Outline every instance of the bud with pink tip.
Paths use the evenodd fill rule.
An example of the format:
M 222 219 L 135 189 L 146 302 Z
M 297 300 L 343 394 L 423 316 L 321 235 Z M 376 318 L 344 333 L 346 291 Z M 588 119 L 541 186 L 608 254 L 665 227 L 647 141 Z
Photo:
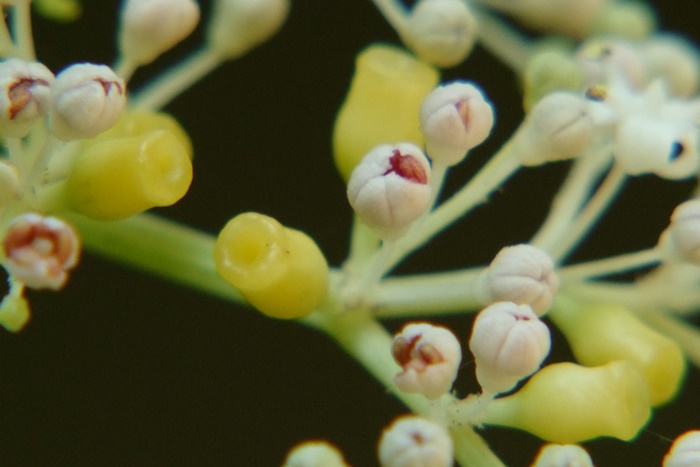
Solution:
M 54 80 L 54 76 L 48 68 L 37 62 L 28 62 L 18 59 L 8 59 L 0 63 L 0 136 L 8 138 L 22 138 L 28 134 L 36 120 L 43 117 L 48 113 L 50 105 L 50 87 Z
M 663 467 L 695 467 L 700 465 L 700 431 L 695 430 L 684 433 L 675 440 L 670 450 L 663 460 Z
M 398 419 L 384 431 L 379 443 L 379 459 L 381 467 L 410 467 L 415 466 L 448 467 L 453 466 L 453 444 L 449 434 L 442 426 L 423 418 L 416 416 L 406 416 Z
M 563 444 L 546 444 L 539 452 L 532 467 L 593 467 L 592 461 L 587 451 L 579 445 L 573 444 L 561 445 Z

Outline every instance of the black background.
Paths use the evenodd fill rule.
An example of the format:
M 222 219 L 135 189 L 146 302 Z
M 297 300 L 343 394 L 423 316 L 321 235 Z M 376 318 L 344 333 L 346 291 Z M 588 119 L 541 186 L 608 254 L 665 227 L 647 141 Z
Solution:
M 256 313 L 162 281 L 86 254 L 62 293 L 31 293 L 33 321 L 17 336 L 0 330 L 0 465 L 212 465 L 279 466 L 289 446 L 308 438 L 326 438 L 339 446 L 354 467 L 375 465 L 376 442 L 383 427 L 406 410 L 329 340 L 297 324 L 266 319 Z M 167 107 L 189 131 L 195 147 L 195 179 L 189 194 L 177 206 L 162 211 L 164 215 L 214 233 L 235 213 L 257 210 L 312 235 L 335 266 L 341 263 L 347 248 L 351 213 L 330 155 L 330 136 L 334 115 L 345 94 L 357 52 L 374 40 L 397 42 L 396 36 L 368 0 L 297 0 L 284 30 L 273 40 L 236 62 L 226 64 Z M 501 246 L 527 240 L 540 223 L 565 168 L 564 164 L 523 171 L 485 206 L 402 265 L 401 272 L 450 269 L 488 262 Z M 692 183 L 670 183 L 647 177 L 633 181 L 603 224 L 575 256 L 579 260 L 652 246 L 673 208 L 691 191 Z M 112 63 L 118 1 L 87 0 L 82 21 L 67 26 L 35 21 L 38 56 L 55 72 L 74 61 Z M 658 465 L 672 438 L 687 429 L 700 427 L 699 372 L 693 369 L 679 402 L 656 412 L 652 422 L 633 445 L 607 439 L 587 444 L 598 466 Z M 444 73 L 444 80 L 462 77 L 481 83 L 496 106 L 498 116 L 495 136 L 451 174 L 447 194 L 461 185 L 502 142 L 522 116 L 515 78 L 479 48 L 464 65 Z M 509 466 L 528 465 L 540 445 L 534 437 L 508 430 L 486 429 L 484 435 Z M 661 27 L 697 35 L 696 22 L 700 8 L 696 0 L 658 1 Z M 133 78 L 136 86 L 201 42 L 200 27 L 194 37 Z M 444 319 L 465 345 L 470 331 L 470 317 Z M 461 394 L 477 389 L 468 357 L 457 383 Z M 568 358 L 564 344 L 557 337 L 559 350 L 549 361 Z M 201 2 L 205 17 L 211 2 Z M 403 322 L 388 322 L 393 330 Z

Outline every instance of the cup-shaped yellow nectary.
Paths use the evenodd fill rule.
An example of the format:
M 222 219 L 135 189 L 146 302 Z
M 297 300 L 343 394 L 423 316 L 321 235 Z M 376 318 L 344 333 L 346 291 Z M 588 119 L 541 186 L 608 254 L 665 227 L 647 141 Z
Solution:
M 353 169 L 371 149 L 381 144 L 391 144 L 399 142 L 409 142 L 421 147 L 423 143 L 423 137 L 420 131 L 419 112 L 422 101 L 437 84 L 439 80 L 439 73 L 437 69 L 417 59 L 404 50 L 389 45 L 373 44 L 358 55 L 356 69 L 348 95 L 340 110 L 335 123 L 333 138 L 333 145 L 336 167 L 347 182 Z
M 78 158 L 67 180 L 68 201 L 71 209 L 94 219 L 107 220 L 123 219 L 154 207 L 171 205 L 184 196 L 192 181 L 191 153 L 174 132 L 166 129 L 161 129 L 128 137 L 102 139 L 86 146 Z
M 488 408 L 485 423 L 522 429 L 550 442 L 572 444 L 600 437 L 614 437 L 627 441 L 633 439 L 645 425 L 651 414 L 649 389 L 641 372 L 634 364 L 624 361 L 616 361 L 600 367 L 588 368 L 568 362 L 549 365 L 534 375 L 525 386 L 513 395 L 495 400 Z
M 243 213 L 230 220 L 220 233 L 215 244 L 214 254 L 217 270 L 220 275 L 240 291 L 252 305 L 264 314 L 275 318 L 290 319 L 302 317 L 313 311 L 325 299 L 328 283 L 328 265 L 321 251 L 312 239 L 302 232 L 285 227 L 272 218 L 256 213 Z

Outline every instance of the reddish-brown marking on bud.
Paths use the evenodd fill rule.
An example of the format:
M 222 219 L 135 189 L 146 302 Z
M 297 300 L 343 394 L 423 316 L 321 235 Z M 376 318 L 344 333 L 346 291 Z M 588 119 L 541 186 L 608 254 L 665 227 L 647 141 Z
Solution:
M 119 94 L 123 94 L 123 91 L 121 86 L 118 82 L 114 81 L 109 81 L 99 78 L 95 80 L 102 85 L 103 89 L 104 89 L 105 95 L 110 95 L 109 94 L 111 90 L 112 86 L 116 87 L 117 91 Z
M 10 121 L 14 119 L 18 113 L 22 111 L 27 104 L 31 101 L 32 97 L 30 90 L 31 87 L 37 84 L 48 86 L 48 82 L 41 80 L 36 80 L 29 78 L 21 78 L 15 83 L 11 85 L 8 91 L 8 96 L 11 103 L 9 114 Z
M 409 340 L 402 336 L 395 338 L 392 347 L 392 354 L 395 360 L 403 367 L 407 365 L 412 360 L 411 354 L 417 342 L 422 336 L 419 334 L 414 336 Z
M 404 370 L 412 369 L 420 373 L 426 370 L 428 366 L 443 362 L 444 360 L 443 356 L 433 345 L 425 343 L 416 347 L 423 335 L 419 334 L 414 336 L 409 340 L 402 336 L 395 338 L 392 347 L 392 354 L 395 360 L 401 365 Z
M 391 166 L 383 175 L 386 175 L 393 172 L 403 178 L 418 184 L 427 184 L 427 175 L 423 167 L 415 157 L 409 154 L 403 156 L 397 148 L 391 153 L 393 154 L 389 159 Z
M 465 129 L 469 130 L 468 129 L 470 117 L 470 107 L 468 104 L 468 99 L 464 99 L 459 101 L 455 104 L 457 111 L 460 116 Z

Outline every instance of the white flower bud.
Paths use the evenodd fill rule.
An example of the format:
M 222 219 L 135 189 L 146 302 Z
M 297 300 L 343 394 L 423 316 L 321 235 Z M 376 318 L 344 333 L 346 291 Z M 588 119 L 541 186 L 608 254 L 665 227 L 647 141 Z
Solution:
M 324 441 L 308 441 L 295 446 L 289 453 L 282 467 L 348 467 L 341 453 L 332 445 Z
M 693 264 L 700 266 L 700 199 L 693 199 L 683 203 L 676 207 L 671 216 L 671 222 L 669 226 L 662 234 L 659 241 L 659 245 L 669 258 Z
M 618 38 L 609 39 L 594 39 L 583 44 L 576 54 L 576 58 L 584 74 L 584 86 L 608 83 L 611 76 L 622 76 L 633 88 L 641 89 L 647 81 L 647 67 L 642 53 L 636 45 Z
M 438 467 L 449 467 L 453 465 L 453 444 L 449 433 L 442 427 L 426 419 L 416 416 L 406 416 L 398 419 L 384 431 L 379 443 L 379 459 L 381 467 L 419 467 L 423 466 Z
M 484 392 L 493 393 L 502 393 L 513 389 L 520 380 L 536 372 L 549 352 L 551 343 L 549 329 L 527 305 L 518 305 L 508 302 L 499 302 L 488 307 L 481 311 L 475 320 L 470 341 L 470 348 L 475 357 L 476 377 Z
M 467 151 L 482 143 L 489 135 L 494 123 L 494 115 L 492 106 L 485 98 L 483 92 L 477 87 L 467 82 L 455 82 L 435 88 L 425 99 L 422 103 L 419 116 L 421 129 L 424 136 L 427 152 L 432 160 L 445 166 L 455 165 L 465 158 Z
M 700 86 L 700 54 L 696 47 L 680 36 L 654 34 L 647 44 L 643 45 L 644 57 L 653 76 L 662 78 L 668 86 L 671 93 L 676 96 L 689 98 L 696 95 Z
M 461 347 L 457 339 L 452 332 L 445 328 L 431 325 L 426 323 L 417 323 L 405 326 L 400 333 L 395 336 L 392 345 L 392 354 L 395 360 L 404 370 L 395 377 L 395 385 L 402 391 L 412 393 L 420 393 L 430 400 L 436 399 L 449 392 L 456 377 L 461 360 Z
M 580 96 L 564 92 L 554 92 L 544 97 L 532 107 L 516 136 L 514 149 L 522 164 L 526 166 L 534 166 L 550 162 L 574 158 L 581 154 L 591 142 L 594 132 L 594 123 L 589 113 L 586 100 Z
M 193 0 L 126 0 L 122 8 L 120 29 L 118 38 L 120 51 L 124 59 L 138 65 L 144 65 L 152 62 L 160 55 L 173 47 L 192 33 L 200 18 L 199 5 Z
M 54 80 L 54 76 L 48 68 L 37 62 L 27 62 L 17 59 L 11 59 L 0 62 L 0 136 L 8 138 L 22 138 L 28 134 L 36 120 L 44 116 L 48 113 L 50 105 L 50 87 Z
M 375 148 L 367 154 L 353 171 L 348 182 L 347 194 L 350 204 L 362 220 L 369 226 L 375 229 L 378 235 L 385 240 L 397 238 L 407 231 L 411 224 L 428 210 L 431 200 L 430 176 L 431 171 L 428 159 L 418 147 L 408 143 L 401 143 L 397 145 L 382 145 Z
M 208 41 L 211 48 L 227 58 L 231 59 L 239 57 L 258 45 L 268 40 L 280 30 L 288 15 L 290 7 L 290 0 L 217 0 L 214 5 L 214 9 L 208 32 Z
M 126 101 L 126 91 L 124 82 L 107 66 L 84 63 L 72 65 L 58 74 L 51 88 L 52 94 L 52 107 L 50 113 L 50 130 L 55 137 L 64 141 L 92 138 L 113 126 L 120 117 Z
M 542 316 L 550 309 L 559 285 L 559 280 L 555 272 L 553 262 L 547 253 L 531 245 L 523 244 L 501 249 L 489 266 L 481 275 L 477 284 L 477 297 L 482 304 L 486 305 L 498 302 L 513 302 L 520 305 L 529 305 L 538 316 Z
M 77 236 L 72 227 L 59 219 L 28 213 L 19 216 L 13 219 L 8 226 L 3 243 L 5 258 L 4 265 L 13 278 L 31 288 L 40 289 L 46 288 L 56 290 L 60 289 L 65 283 L 68 277 L 68 271 L 77 265 L 80 249 L 80 243 Z
M 697 467 L 700 463 L 700 431 L 694 430 L 685 433 L 677 438 L 674 442 L 670 450 L 663 460 L 663 467 Z
M 402 38 L 407 46 L 421 58 L 426 61 L 443 68 L 453 67 L 463 62 L 471 51 L 475 43 L 477 32 L 477 21 L 464 3 L 459 0 L 420 0 L 414 7 L 409 15 L 405 29 L 402 33 Z
M 698 149 L 698 134 L 696 129 L 692 127 L 684 127 L 670 122 L 662 121 L 643 116 L 631 116 L 621 122 L 616 133 L 613 151 L 616 160 L 627 174 L 634 175 L 653 173 L 660 177 L 673 180 L 688 178 L 697 174 L 699 162 Z
M 553 444 L 546 444 L 539 452 L 532 467 L 593 467 L 592 461 L 587 451 L 579 445 L 571 444 L 567 445 Z

